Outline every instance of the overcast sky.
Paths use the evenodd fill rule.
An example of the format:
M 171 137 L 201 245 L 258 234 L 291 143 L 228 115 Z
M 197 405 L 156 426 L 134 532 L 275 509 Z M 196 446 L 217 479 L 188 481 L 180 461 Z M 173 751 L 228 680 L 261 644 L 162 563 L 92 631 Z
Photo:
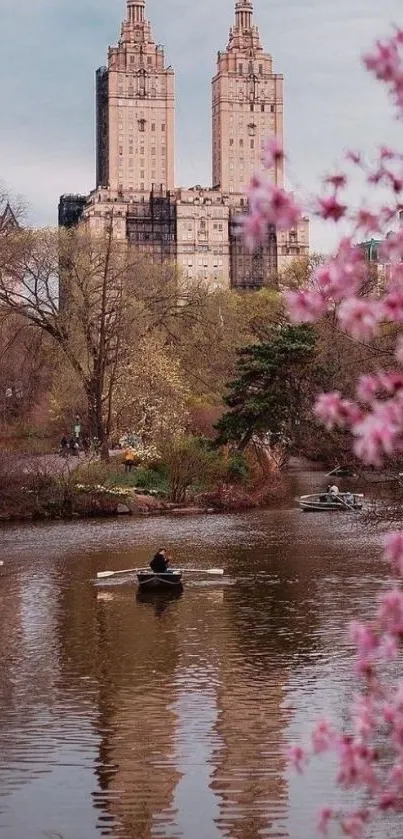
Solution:
M 63 192 L 85 192 L 94 187 L 94 70 L 106 62 L 108 44 L 116 43 L 126 6 L 125 0 L 0 0 L 0 177 L 11 191 L 26 196 L 31 220 L 38 225 L 56 223 L 58 197 Z M 275 71 L 285 75 L 285 133 L 289 164 L 289 185 L 311 194 L 323 174 L 334 166 L 344 147 L 371 149 L 382 141 L 393 145 L 402 144 L 402 126 L 397 124 L 382 89 L 363 70 L 359 57 L 378 35 L 386 33 L 391 22 L 403 22 L 403 0 L 255 0 L 255 13 L 265 48 L 273 55 Z M 226 47 L 229 27 L 234 17 L 235 0 L 146 0 L 156 42 L 165 44 L 167 61 L 175 67 L 177 80 L 176 130 L 177 150 L 177 184 L 186 186 L 211 183 L 210 84 L 218 50 Z M 328 249 L 332 242 L 332 229 L 312 224 L 312 246 L 317 249 Z

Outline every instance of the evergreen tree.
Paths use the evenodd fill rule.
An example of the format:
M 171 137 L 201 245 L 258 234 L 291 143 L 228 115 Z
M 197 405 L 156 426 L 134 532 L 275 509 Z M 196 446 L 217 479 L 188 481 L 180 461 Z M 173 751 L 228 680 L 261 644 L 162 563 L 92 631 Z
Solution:
M 312 376 L 316 342 L 315 332 L 311 326 L 295 326 L 286 324 L 274 329 L 271 340 L 260 344 L 249 346 L 238 351 L 238 378 L 228 385 L 229 391 L 224 400 L 229 409 L 222 417 L 216 427 L 218 433 L 217 444 L 235 443 L 242 452 L 254 436 L 268 436 L 272 445 L 293 443 L 299 425 L 308 411 L 312 397 Z

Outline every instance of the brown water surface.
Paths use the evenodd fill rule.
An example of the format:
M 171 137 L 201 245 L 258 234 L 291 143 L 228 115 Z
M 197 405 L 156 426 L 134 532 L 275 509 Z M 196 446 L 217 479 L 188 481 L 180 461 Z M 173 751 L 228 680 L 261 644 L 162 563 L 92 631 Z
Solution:
M 331 763 L 318 763 L 302 779 L 288 771 L 283 753 L 298 736 L 305 736 L 318 712 L 343 719 L 353 684 L 351 653 L 345 632 L 349 619 L 369 614 L 372 593 L 384 574 L 379 559 L 379 536 L 366 530 L 359 516 L 351 514 L 302 514 L 291 501 L 281 509 L 247 514 L 182 519 L 157 518 L 10 526 L 0 532 L 0 557 L 5 563 L 0 576 L 0 839 L 41 839 L 58 834 L 66 839 L 93 839 L 102 835 L 114 839 L 263 839 L 267 837 L 313 839 L 316 808 L 334 799 Z M 223 580 L 190 577 L 181 597 L 138 601 L 134 585 L 110 583 L 98 588 L 92 583 L 97 571 L 145 565 L 154 549 L 165 543 L 180 566 L 223 566 L 227 572 Z M 377 839 L 399 834 L 387 823 L 376 832 Z M 313 487 L 319 484 L 318 476 L 304 476 Z

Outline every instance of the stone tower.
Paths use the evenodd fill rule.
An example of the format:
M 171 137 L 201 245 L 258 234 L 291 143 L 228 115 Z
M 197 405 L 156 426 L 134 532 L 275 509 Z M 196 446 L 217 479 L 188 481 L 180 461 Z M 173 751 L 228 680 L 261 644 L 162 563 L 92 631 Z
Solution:
M 253 23 L 253 5 L 251 0 L 236 0 L 235 23 L 231 28 L 226 52 L 218 52 L 217 72 L 212 82 L 212 151 L 213 187 L 221 189 L 225 193 L 243 193 L 253 172 L 261 166 L 261 150 L 263 140 L 272 135 L 283 144 L 283 76 L 274 73 L 272 57 L 263 50 L 258 27 Z M 273 175 L 278 186 L 283 185 L 283 169 L 281 163 Z
M 121 29 L 121 36 L 117 46 L 109 48 L 108 67 L 100 68 L 96 73 L 97 151 L 97 187 L 105 187 L 119 193 L 142 192 L 149 193 L 154 184 L 165 189 L 172 189 L 174 185 L 174 144 L 175 84 L 173 68 L 165 66 L 164 49 L 154 42 L 150 23 L 145 16 L 145 0 L 127 0 L 127 15 Z

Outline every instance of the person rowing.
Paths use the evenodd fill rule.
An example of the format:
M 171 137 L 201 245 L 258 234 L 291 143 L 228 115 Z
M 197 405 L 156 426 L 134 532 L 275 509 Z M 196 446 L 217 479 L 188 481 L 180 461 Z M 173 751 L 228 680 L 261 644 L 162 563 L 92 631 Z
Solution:
M 166 555 L 166 548 L 160 548 L 158 552 L 154 556 L 150 563 L 151 570 L 156 574 L 172 573 L 172 571 L 169 567 L 169 561 Z

